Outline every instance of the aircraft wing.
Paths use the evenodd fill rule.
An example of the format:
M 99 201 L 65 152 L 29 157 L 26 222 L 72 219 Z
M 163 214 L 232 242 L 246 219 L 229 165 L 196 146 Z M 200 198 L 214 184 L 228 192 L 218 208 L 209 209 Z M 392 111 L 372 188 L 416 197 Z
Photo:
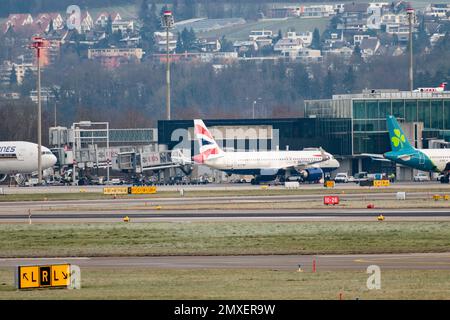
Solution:
M 319 160 L 314 161 L 310 162 L 299 162 L 295 165 L 285 168 L 286 169 L 292 169 L 297 171 L 300 170 L 304 169 L 312 165 L 324 162 L 330 159 L 330 157 L 329 156 L 325 154 L 324 150 L 321 148 L 319 148 L 321 153 L 321 159 Z
M 370 157 L 372 160 L 377 161 L 391 162 L 391 160 L 384 158 L 383 154 L 372 154 L 364 153 L 360 155 L 368 157 Z
M 414 154 L 403 154 L 399 156 L 398 155 L 398 159 L 400 159 L 406 161 L 410 160 L 412 156 L 416 155 Z

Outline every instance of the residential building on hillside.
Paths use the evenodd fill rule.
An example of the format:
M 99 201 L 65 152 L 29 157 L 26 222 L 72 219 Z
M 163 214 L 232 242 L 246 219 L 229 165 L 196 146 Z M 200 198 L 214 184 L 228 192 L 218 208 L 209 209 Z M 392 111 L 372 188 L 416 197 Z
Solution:
M 93 29 L 94 27 L 94 22 L 91 16 L 88 11 L 84 11 L 86 12 L 82 12 L 81 17 L 81 31 L 82 33 L 87 32 Z
M 155 43 L 157 47 L 159 52 L 166 52 L 167 50 L 167 36 L 166 32 L 162 32 L 157 31 L 159 32 L 154 32 L 154 35 Z M 175 35 L 171 32 L 169 32 L 169 52 L 171 52 L 175 50 L 176 49 L 177 39 Z
M 34 24 L 39 24 L 41 29 L 45 31 L 45 32 L 49 32 L 50 23 L 52 22 L 53 24 L 53 30 L 59 30 L 65 27 L 65 22 L 61 14 L 57 13 L 43 13 L 38 15 L 34 21 Z
M 233 42 L 233 46 L 236 52 L 241 53 L 245 53 L 249 51 L 256 51 L 258 50 L 258 46 L 256 42 L 257 41 L 251 41 L 248 40 L 244 41 L 237 41 Z
M 133 32 L 135 28 L 134 25 L 134 21 L 128 20 L 120 20 L 118 21 L 113 21 L 112 24 L 112 31 L 114 32 L 118 32 L 120 31 L 122 33 Z
M 221 45 L 219 39 L 215 38 L 204 38 L 202 39 L 198 39 L 197 44 L 201 52 L 217 52 L 221 50 Z
M 4 84 L 9 84 L 11 78 L 12 70 L 15 70 L 15 74 L 16 76 L 17 82 L 19 85 L 23 83 L 24 77 L 27 70 L 32 70 L 30 71 L 37 72 L 37 68 L 34 64 L 30 63 L 13 63 L 9 61 L 5 61 L 0 67 L 0 81 Z
M 369 37 L 371 38 L 366 38 L 361 41 L 360 45 L 361 55 L 364 60 L 366 60 L 370 57 L 376 54 L 378 50 L 380 47 L 380 42 L 378 38 L 376 37 Z
M 88 59 L 100 61 L 102 65 L 108 68 L 114 68 L 119 66 L 122 64 L 132 62 L 140 62 L 144 54 L 143 50 L 140 48 L 103 48 L 99 49 L 88 49 Z
M 335 14 L 334 6 L 332 5 L 304 5 L 306 6 L 301 6 L 297 11 L 299 16 L 305 18 L 318 18 L 329 17 Z
M 272 38 L 273 36 L 273 31 L 271 30 L 266 30 L 262 29 L 264 30 L 259 30 L 251 31 L 249 36 L 249 40 L 255 41 L 261 38 Z
M 450 19 L 450 4 L 442 3 L 440 4 L 429 4 L 425 9 L 424 13 L 426 16 L 442 18 L 446 19 Z
M 360 45 L 363 39 L 368 39 L 372 37 L 368 34 L 358 34 L 353 36 L 353 44 L 356 45 Z
M 33 17 L 29 14 L 10 14 L 7 18 L 3 25 L 3 33 L 7 32 L 9 28 L 13 28 L 16 32 L 17 31 L 24 27 L 29 26 L 34 22 Z
M 101 26 L 99 27 L 105 28 L 107 25 L 109 17 L 111 16 L 112 23 L 117 22 L 122 20 L 122 18 L 119 13 L 115 12 L 111 13 L 105 12 L 101 12 L 97 17 L 94 22 L 96 26 Z
M 288 37 L 280 39 L 276 44 L 275 43 L 274 50 L 275 52 L 279 52 L 282 56 L 290 57 L 294 59 L 298 54 L 299 50 L 303 48 L 304 47 L 303 42 L 301 39 L 297 38 L 286 38 Z
M 298 51 L 296 59 L 304 63 L 310 63 L 321 62 L 322 60 L 322 55 L 320 50 L 317 50 L 309 48 L 303 48 Z

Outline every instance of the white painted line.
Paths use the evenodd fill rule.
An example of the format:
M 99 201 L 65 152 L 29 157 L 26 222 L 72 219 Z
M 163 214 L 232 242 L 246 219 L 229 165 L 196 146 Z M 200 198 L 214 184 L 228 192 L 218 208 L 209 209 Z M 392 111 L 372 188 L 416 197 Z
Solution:
M 24 261 L 33 260 L 31 261 L 38 260 L 89 260 L 92 258 L 86 257 L 56 257 L 52 258 L 0 258 L 0 261 Z

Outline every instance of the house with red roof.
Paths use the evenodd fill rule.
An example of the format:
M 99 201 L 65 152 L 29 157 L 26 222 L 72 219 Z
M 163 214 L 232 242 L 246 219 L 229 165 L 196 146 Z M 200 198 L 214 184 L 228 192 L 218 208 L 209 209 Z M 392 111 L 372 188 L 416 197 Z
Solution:
M 4 33 L 6 33 L 11 26 L 15 31 L 30 25 L 33 23 L 33 19 L 31 15 L 32 14 L 10 14 L 5 22 L 2 27 L 3 34 Z
M 122 20 L 122 18 L 119 13 L 115 12 L 111 13 L 105 12 L 101 12 L 97 17 L 95 20 L 95 25 L 103 27 L 107 27 L 105 26 L 107 25 L 109 16 L 111 16 L 112 22 L 117 22 Z

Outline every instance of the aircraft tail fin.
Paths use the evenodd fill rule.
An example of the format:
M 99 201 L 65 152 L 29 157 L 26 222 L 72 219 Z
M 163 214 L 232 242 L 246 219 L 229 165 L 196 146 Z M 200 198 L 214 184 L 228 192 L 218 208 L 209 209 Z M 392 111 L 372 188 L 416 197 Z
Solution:
M 387 119 L 387 123 L 392 151 L 405 151 L 414 149 L 406 137 L 401 127 L 398 122 L 394 116 L 388 116 Z
M 198 140 L 200 148 L 200 154 L 193 156 L 194 161 L 200 163 L 204 163 L 208 159 L 215 157 L 220 156 L 224 154 L 223 150 L 220 148 L 210 132 L 204 123 L 201 119 L 194 119 L 194 130 L 195 138 Z

